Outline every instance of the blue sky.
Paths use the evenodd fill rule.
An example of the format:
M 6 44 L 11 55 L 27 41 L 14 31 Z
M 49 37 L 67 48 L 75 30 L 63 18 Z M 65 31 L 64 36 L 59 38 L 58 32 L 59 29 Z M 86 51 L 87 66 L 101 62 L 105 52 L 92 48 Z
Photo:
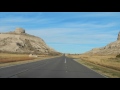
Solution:
M 120 12 L 0 12 L 0 32 L 6 32 L 15 30 L 15 28 L 20 27 L 24 28 L 26 30 L 26 34 L 27 33 L 37 36 L 41 38 L 51 47 L 60 52 L 67 53 L 83 53 L 92 49 L 92 48 L 96 48 L 105 46 L 110 43 L 116 40 L 117 39 L 117 35 L 120 30 Z

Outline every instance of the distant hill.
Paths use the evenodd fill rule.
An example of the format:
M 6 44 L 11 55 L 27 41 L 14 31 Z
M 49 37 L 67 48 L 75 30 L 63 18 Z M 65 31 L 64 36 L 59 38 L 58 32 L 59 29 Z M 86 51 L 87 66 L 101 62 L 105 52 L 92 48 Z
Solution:
M 104 47 L 100 48 L 95 48 L 83 54 L 92 54 L 105 55 L 116 55 L 120 54 L 120 33 L 119 31 L 118 37 L 116 41 L 111 43 Z
M 40 38 L 32 35 L 27 34 L 24 29 L 20 28 L 16 28 L 16 30 L 12 32 L 2 33 L 0 33 L 0 52 L 4 52 L 15 53 L 31 53 L 46 54 L 59 54 L 59 52 L 58 52 L 46 45 L 46 44 L 43 39 Z

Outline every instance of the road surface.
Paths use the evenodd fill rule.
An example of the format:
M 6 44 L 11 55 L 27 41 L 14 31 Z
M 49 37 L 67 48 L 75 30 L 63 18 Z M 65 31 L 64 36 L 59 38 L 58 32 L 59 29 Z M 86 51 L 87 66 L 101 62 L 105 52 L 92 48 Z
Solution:
M 0 68 L 0 78 L 105 78 L 105 77 L 97 73 L 82 65 L 78 63 L 72 59 L 65 56 L 62 56 L 60 57 L 49 59 L 44 60 L 30 63 L 18 65 L 4 68 Z

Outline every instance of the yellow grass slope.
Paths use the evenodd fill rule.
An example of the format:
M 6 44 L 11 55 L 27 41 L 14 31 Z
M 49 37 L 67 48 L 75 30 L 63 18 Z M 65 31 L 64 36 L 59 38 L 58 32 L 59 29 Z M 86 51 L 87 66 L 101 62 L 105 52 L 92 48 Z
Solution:
M 19 61 L 32 60 L 36 58 L 30 57 L 28 56 L 30 55 L 24 54 L 12 54 L 4 53 L 0 53 L 0 63 L 4 63 L 13 62 Z
M 73 55 L 66 55 L 69 57 L 74 58 L 75 62 L 76 60 L 77 62 L 82 64 L 96 71 L 97 72 L 110 78 L 120 78 L 120 58 L 116 58 L 116 56 L 114 55 L 105 55 L 107 56 L 103 55 L 87 55 L 85 54 L 77 55 L 71 54 Z
M 120 59 L 116 59 L 116 56 L 114 55 L 109 55 L 105 56 L 99 55 L 71 55 L 70 57 L 74 58 L 78 58 L 92 63 L 106 67 L 111 68 L 117 70 L 119 70 L 120 72 Z

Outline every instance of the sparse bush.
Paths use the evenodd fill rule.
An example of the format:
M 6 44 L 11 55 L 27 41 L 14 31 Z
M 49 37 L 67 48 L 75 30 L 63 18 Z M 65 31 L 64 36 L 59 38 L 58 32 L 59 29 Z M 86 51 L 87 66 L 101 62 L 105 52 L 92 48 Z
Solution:
M 120 54 L 116 56 L 116 58 L 120 58 Z

